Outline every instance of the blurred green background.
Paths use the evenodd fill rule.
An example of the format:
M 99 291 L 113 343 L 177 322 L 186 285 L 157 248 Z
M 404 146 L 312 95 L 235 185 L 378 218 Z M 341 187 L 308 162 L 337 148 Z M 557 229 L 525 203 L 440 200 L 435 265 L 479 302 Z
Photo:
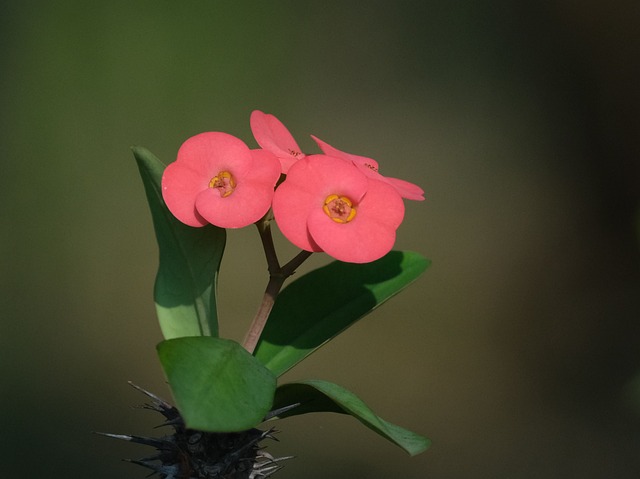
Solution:
M 129 146 L 144 145 L 168 164 L 185 138 L 203 131 L 228 131 L 256 147 L 249 128 L 249 113 L 256 108 L 279 116 L 306 151 L 316 151 L 308 135 L 314 134 L 343 150 L 376 158 L 386 174 L 419 183 L 427 192 L 425 203 L 409 202 L 396 247 L 418 251 L 433 260 L 433 267 L 414 285 L 289 373 L 287 379 L 322 378 L 351 388 L 384 418 L 429 436 L 435 444 L 425 454 L 412 458 L 347 417 L 326 414 L 289 419 L 279 424 L 281 443 L 269 445 L 269 452 L 298 455 L 275 477 L 284 478 L 640 478 L 640 264 L 638 250 L 640 75 L 639 2 L 560 1 L 529 4 L 504 0 L 359 2 L 329 1 L 113 1 L 92 3 L 64 0 L 3 2 L 0 8 L 1 93 L 0 182 L 0 312 L 1 431 L 0 466 L 4 478 L 142 478 L 146 471 L 119 459 L 147 455 L 147 448 L 92 435 L 92 430 L 149 435 L 160 418 L 131 408 L 144 400 L 126 381 L 168 396 L 154 347 L 161 340 L 151 296 L 158 255 L 143 190 Z M 220 280 L 222 335 L 240 340 L 258 303 L 267 276 L 255 230 L 231 231 Z M 317 254 L 306 269 L 327 261 Z

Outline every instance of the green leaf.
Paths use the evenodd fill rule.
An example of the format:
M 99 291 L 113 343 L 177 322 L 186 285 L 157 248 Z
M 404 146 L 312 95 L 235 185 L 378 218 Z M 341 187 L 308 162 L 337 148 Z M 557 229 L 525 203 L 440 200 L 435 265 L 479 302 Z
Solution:
M 216 305 L 216 294 L 217 276 L 225 245 L 226 233 L 224 229 L 209 225 L 199 228 L 187 226 L 176 219 L 166 207 L 161 192 L 161 180 L 165 165 L 146 149 L 134 146 L 133 152 L 141 174 L 152 216 L 159 249 L 159 266 L 154 289 L 154 296 L 157 314 L 163 335 L 167 339 L 187 336 L 218 335 L 218 325 Z
M 277 409 L 299 403 L 300 405 L 281 414 L 277 417 L 281 418 L 314 412 L 332 412 L 348 414 L 357 419 L 366 426 L 403 449 L 412 456 L 419 454 L 429 447 L 430 441 L 426 438 L 401 427 L 388 422 L 379 417 L 360 399 L 353 393 L 333 383 L 320 380 L 307 380 L 285 384 L 277 388 L 273 408 Z
M 252 428 L 262 421 L 272 405 L 276 384 L 276 377 L 235 341 L 210 337 L 187 337 L 162 341 L 157 348 L 159 357 L 173 394 L 177 407 L 185 421 L 187 427 L 203 431 L 218 432 L 236 432 Z
M 375 308 L 396 294 L 419 276 L 431 263 L 415 252 L 392 251 L 379 260 L 365 264 L 342 263 L 337 261 L 304 275 L 286 287 L 278 297 L 254 354 L 261 361 L 275 374 L 279 376 Z

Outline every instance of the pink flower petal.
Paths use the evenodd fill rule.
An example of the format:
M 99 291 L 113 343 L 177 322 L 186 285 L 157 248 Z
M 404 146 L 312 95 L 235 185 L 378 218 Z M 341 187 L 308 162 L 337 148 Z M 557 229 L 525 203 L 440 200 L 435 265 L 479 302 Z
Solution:
M 375 160 L 365 157 L 344 152 L 333 147 L 327 143 L 312 135 L 311 136 L 325 154 L 330 156 L 352 162 L 359 167 L 363 167 L 365 172 L 373 173 L 377 173 L 379 164 Z
M 311 155 L 306 158 L 307 169 L 304 177 L 300 178 L 300 182 L 302 187 L 312 190 L 320 195 L 323 203 L 327 195 L 334 194 L 347 196 L 355 201 L 359 201 L 366 192 L 368 184 L 366 177 L 356 168 L 351 164 L 336 158 L 325 155 Z M 297 180 L 299 174 L 297 170 L 295 179 Z
M 256 140 L 260 147 L 272 153 L 277 156 L 281 163 L 282 173 L 286 174 L 291 166 L 298 160 L 306 157 L 289 131 L 274 115 L 268 114 L 256 110 L 251 113 L 250 122 L 251 129 Z
M 235 175 L 240 176 L 252 166 L 252 157 L 249 149 L 243 141 L 224 132 L 206 132 L 191 137 L 183 143 L 178 152 L 176 162 L 186 162 L 194 169 L 210 173 L 212 177 L 221 171 L 232 171 Z
M 262 184 L 249 184 L 241 179 L 239 185 L 229 197 L 222 197 L 216 190 L 209 188 L 200 192 L 196 199 L 195 206 L 197 210 L 206 220 L 215 225 L 224 228 L 241 228 L 254 223 L 264 216 L 269 209 L 273 195 L 273 185 L 269 187 Z
M 252 166 L 246 174 L 247 178 L 255 179 L 269 185 L 273 189 L 281 174 L 280 164 L 278 158 L 273 154 L 264 150 L 250 150 L 253 159 Z
M 313 241 L 308 232 L 306 224 L 309 213 L 309 205 L 312 204 L 316 196 L 302 186 L 289 181 L 289 175 L 286 180 L 276 189 L 273 199 L 272 207 L 275 219 L 280 230 L 287 239 L 296 246 L 307 251 L 319 252 L 323 250 Z
M 197 211 L 195 207 L 195 199 L 199 192 L 207 188 L 210 178 L 200 172 L 193 169 L 190 166 L 175 162 L 167 166 L 163 174 L 162 181 L 162 193 L 165 203 L 170 211 L 178 220 L 187 225 L 195 227 L 201 227 L 208 223 Z
M 375 160 L 365 157 L 344 152 L 333 147 L 315 136 L 311 135 L 314 140 L 325 154 L 348 161 L 350 161 L 363 171 L 369 178 L 381 180 L 389 184 L 398 191 L 403 198 L 420 201 L 424 200 L 424 190 L 418 186 L 407 181 L 390 177 L 386 177 L 379 173 L 379 165 Z
M 383 177 L 385 182 L 391 185 L 402 197 L 410 200 L 421 201 L 425 200 L 424 194 L 424 190 L 418 186 L 414 184 L 404 180 L 396 178 L 390 177 Z

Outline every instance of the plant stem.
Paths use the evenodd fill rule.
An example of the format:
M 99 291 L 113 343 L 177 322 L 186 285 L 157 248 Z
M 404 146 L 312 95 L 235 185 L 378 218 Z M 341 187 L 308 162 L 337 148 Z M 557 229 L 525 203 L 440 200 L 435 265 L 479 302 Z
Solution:
M 253 354 L 260 337 L 275 301 L 278 294 L 286 278 L 283 276 L 270 276 L 263 298 L 262 302 L 255 316 L 243 341 L 243 346 L 249 353 Z
M 259 232 L 266 258 L 270 276 L 276 274 L 280 271 L 280 267 L 272 237 L 270 223 L 273 217 L 271 209 L 261 220 L 256 223 Z
M 270 218 L 268 213 L 263 219 L 256 223 L 259 231 L 268 265 L 269 279 L 261 304 L 255 316 L 243 341 L 243 346 L 249 353 L 253 353 L 270 314 L 276 299 L 286 279 L 294 273 L 296 269 L 313 253 L 308 251 L 302 251 L 281 268 L 278 260 L 274 245 L 270 227 Z

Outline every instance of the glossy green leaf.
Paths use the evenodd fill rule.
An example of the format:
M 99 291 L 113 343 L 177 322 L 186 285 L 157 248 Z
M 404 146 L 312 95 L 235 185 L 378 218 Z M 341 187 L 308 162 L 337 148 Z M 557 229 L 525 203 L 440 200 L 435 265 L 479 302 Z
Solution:
M 210 225 L 200 228 L 190 227 L 177 220 L 166 207 L 161 192 L 161 180 L 165 165 L 146 149 L 134 146 L 133 152 L 141 174 L 152 216 L 159 249 L 159 266 L 154 289 L 154 296 L 157 314 L 163 335 L 167 339 L 188 336 L 218 336 L 218 325 L 216 305 L 216 292 L 217 276 L 225 245 L 226 237 L 226 230 Z
M 159 357 L 173 394 L 176 405 L 185 421 L 187 427 L 204 431 L 217 432 L 232 432 L 250 429 L 262 421 L 272 405 L 276 384 L 275 376 L 235 341 L 210 337 L 187 337 L 162 341 L 157 348 Z
M 333 383 L 319 380 L 307 380 L 285 384 L 277 388 L 273 408 L 277 409 L 299 403 L 300 405 L 277 416 L 281 418 L 314 412 L 332 412 L 348 414 L 357 419 L 366 426 L 403 449 L 412 456 L 419 454 L 429 447 L 430 441 L 426 438 L 401 427 L 388 422 L 379 417 L 359 398 L 353 393 Z
M 392 251 L 379 260 L 365 264 L 334 262 L 300 277 L 283 290 L 278 297 L 256 349 L 255 356 L 272 371 L 279 376 L 318 348 L 397 293 L 418 277 L 430 264 L 429 260 L 414 252 Z

